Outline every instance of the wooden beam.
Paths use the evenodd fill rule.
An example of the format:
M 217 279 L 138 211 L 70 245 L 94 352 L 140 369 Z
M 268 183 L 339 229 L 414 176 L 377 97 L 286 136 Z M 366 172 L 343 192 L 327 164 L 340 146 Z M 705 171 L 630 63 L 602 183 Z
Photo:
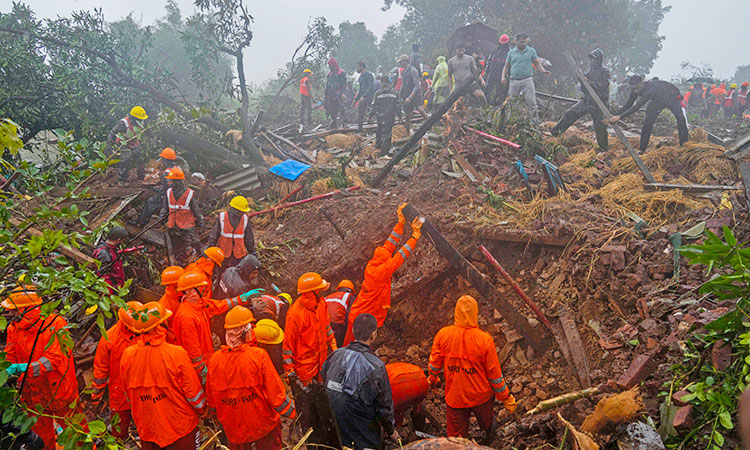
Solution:
M 412 149 L 421 139 L 442 117 L 453 105 L 458 99 L 469 92 L 474 82 L 480 74 L 478 71 L 477 75 L 469 80 L 463 85 L 454 90 L 446 100 L 432 114 L 397 152 L 376 177 L 372 182 L 372 187 L 378 187 L 391 171 Z
M 549 347 L 549 340 L 543 331 L 535 329 L 513 304 L 509 303 L 505 297 L 500 295 L 497 288 L 486 279 L 483 274 L 458 252 L 428 220 L 422 225 L 422 232 L 428 236 L 440 254 L 457 269 L 459 273 L 467 279 L 471 285 L 475 287 L 481 295 L 491 300 L 506 321 L 540 354 L 544 354 Z M 422 215 L 410 203 L 403 211 L 404 215 L 410 222 Z
M 294 149 L 305 159 L 309 162 L 314 164 L 315 160 L 311 154 L 294 143 L 290 140 L 284 137 L 274 133 L 271 131 L 267 131 L 266 133 L 280 141 L 290 146 Z
M 583 388 L 591 387 L 590 374 L 590 366 L 586 354 L 585 347 L 583 344 L 574 319 L 569 310 L 564 309 L 559 316 L 560 323 L 567 339 L 572 360 L 574 361 L 577 374 Z
M 572 56 L 569 51 L 565 51 L 564 55 L 566 59 L 583 85 L 602 112 L 607 120 L 613 116 L 609 110 L 599 97 L 590 84 L 582 71 Z M 655 183 L 656 181 L 650 171 L 624 134 L 621 128 L 616 123 L 610 124 L 618 137 L 623 143 L 631 157 L 634 161 L 648 183 Z
M 108 211 L 99 215 L 99 217 L 88 226 L 92 229 L 96 229 L 113 219 L 134 200 L 141 194 L 139 193 L 135 193 L 122 199 L 119 203 L 115 203 L 110 206 Z
M 527 232 L 514 230 L 503 230 L 495 228 L 477 230 L 477 229 L 471 226 L 458 225 L 457 229 L 481 239 L 506 242 L 514 242 L 526 244 L 551 246 L 565 248 L 572 242 L 572 238 L 533 234 Z
M 739 139 L 731 146 L 726 150 L 725 155 L 726 156 L 735 160 L 740 159 L 749 153 L 750 153 L 750 134 L 748 134 L 743 137 Z
M 690 193 L 703 193 L 715 191 L 734 190 L 741 190 L 743 186 L 737 185 L 687 185 L 663 183 L 644 183 L 644 189 L 649 191 L 658 190 L 667 190 L 678 189 Z
M 167 246 L 166 245 L 165 240 L 165 233 L 154 229 L 151 229 L 141 234 L 140 239 L 146 242 L 163 247 Z M 142 232 L 141 228 L 128 224 L 123 225 L 127 231 L 132 234 L 136 235 Z
M 77 249 L 64 245 L 59 245 L 57 249 L 63 254 L 74 259 L 80 263 L 87 264 L 92 264 L 96 261 L 94 258 L 83 253 Z M 29 234 L 33 236 L 42 236 L 43 232 L 38 230 L 34 228 L 29 228 L 25 231 Z M 12 218 L 8 221 L 15 226 L 20 228 L 21 221 Z
M 747 209 L 750 210 L 750 163 L 746 162 L 740 162 L 740 171 L 743 181 L 747 204 Z

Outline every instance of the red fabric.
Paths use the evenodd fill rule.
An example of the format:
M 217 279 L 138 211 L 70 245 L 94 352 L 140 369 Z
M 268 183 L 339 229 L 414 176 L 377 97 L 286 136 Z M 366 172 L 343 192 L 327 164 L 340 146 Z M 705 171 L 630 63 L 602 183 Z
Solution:
M 282 449 L 282 440 L 281 427 L 280 424 L 259 440 L 250 443 L 242 444 L 235 444 L 229 443 L 227 447 L 231 450 L 253 450 L 252 444 L 255 444 L 255 450 L 278 450 Z
M 331 73 L 333 73 L 337 75 L 342 75 L 343 71 L 339 66 L 339 65 L 335 57 L 331 57 L 328 61 L 328 65 L 330 69 Z
M 227 212 L 221 212 L 219 216 L 219 225 L 223 223 L 223 227 L 219 234 L 217 245 L 224 253 L 227 258 L 231 256 L 237 259 L 241 259 L 248 255 L 244 238 L 246 227 L 249 226 L 249 220 L 244 216 L 240 217 L 236 227 L 232 226 Z M 226 235 L 231 235 L 234 237 L 224 236 Z
M 476 301 L 471 296 L 463 296 L 458 300 L 455 310 L 455 324 L 441 329 L 435 337 L 429 359 L 429 369 L 431 376 L 437 376 L 444 371 L 446 380 L 445 395 L 446 404 L 453 408 L 470 408 L 481 404 L 494 397 L 501 401 L 509 398 L 510 392 L 504 381 L 493 338 L 489 334 L 478 328 L 477 323 L 478 310 Z
M 734 106 L 734 96 L 736 92 L 736 90 L 734 89 L 730 89 L 726 94 L 725 99 L 724 97 L 723 107 L 726 108 L 730 108 Z
M 6 358 L 11 363 L 30 363 L 26 373 L 18 379 L 19 385 L 23 376 L 28 377 L 21 398 L 25 405 L 31 409 L 38 405 L 48 405 L 44 412 L 65 410 L 78 396 L 78 386 L 74 361 L 69 352 L 63 351 L 57 338 L 49 340 L 54 334 L 69 324 L 61 315 L 53 314 L 43 319 L 40 315 L 39 308 L 27 309 L 20 320 L 9 325 L 7 329 Z M 40 328 L 41 330 L 34 346 L 35 339 Z
M 416 239 L 410 238 L 404 246 L 397 251 L 397 245 L 404 231 L 404 224 L 397 223 L 383 246 L 377 247 L 372 258 L 365 267 L 364 278 L 361 289 L 349 312 L 347 332 L 344 342 L 345 346 L 354 340 L 352 330 L 354 320 L 359 315 L 365 313 L 372 314 L 377 320 L 377 327 L 383 327 L 391 301 L 391 280 L 393 274 L 404 262 L 416 245 Z
M 123 410 L 112 410 L 112 415 L 117 414 L 119 417 L 119 421 L 116 427 L 118 427 L 120 431 L 118 431 L 113 427 L 110 434 L 124 442 L 128 437 L 128 430 L 132 421 L 132 417 L 130 409 L 125 409 Z
M 130 402 L 133 420 L 136 425 L 141 440 L 154 443 L 161 447 L 166 447 L 184 437 L 197 427 L 199 420 L 199 415 L 206 410 L 206 398 L 199 377 L 193 369 L 187 352 L 182 348 L 165 342 L 167 332 L 160 326 L 154 330 L 136 338 L 136 344 L 127 348 L 123 354 L 121 361 L 121 369 L 127 396 Z
M 346 322 L 346 317 L 348 306 L 355 298 L 352 292 L 338 291 L 325 298 L 328 313 L 332 324 L 342 324 Z
M 109 385 L 109 404 L 112 411 L 128 410 L 130 406 L 125 395 L 124 384 L 120 371 L 120 362 L 124 350 L 135 343 L 135 335 L 122 324 L 119 320 L 117 323 L 107 330 L 107 337 L 101 337 L 97 346 L 94 362 L 94 381 L 93 386 L 95 393 L 103 391 Z
M 427 396 L 429 389 L 427 378 L 424 373 L 423 369 L 415 365 L 401 362 L 386 364 L 386 369 L 391 386 L 396 427 L 401 425 L 404 414 L 412 407 L 418 407 Z
M 154 442 L 146 441 L 141 440 L 141 450 L 198 450 L 200 447 L 200 435 L 198 429 L 194 429 L 171 444 L 165 446 L 161 446 Z
M 96 248 L 93 257 L 99 259 L 100 252 L 105 252 L 109 253 L 109 259 L 113 262 L 107 271 L 102 277 L 107 283 L 116 288 L 123 287 L 125 280 L 125 274 L 122 259 L 118 257 L 118 249 L 106 243 Z
M 405 69 L 403 68 L 398 68 L 397 71 L 397 79 L 394 88 L 396 91 L 400 91 L 403 84 L 403 73 Z
M 212 355 L 208 365 L 207 392 L 209 405 L 216 409 L 217 416 L 230 442 L 239 444 L 257 441 L 279 426 L 281 416 L 292 419 L 296 416 L 294 404 L 285 392 L 285 388 L 266 351 L 251 344 L 247 343 L 233 348 L 224 346 Z
M 738 100 L 738 105 L 741 106 L 746 106 L 748 103 L 748 96 L 749 92 L 747 89 L 741 88 L 738 92 L 737 98 Z
M 490 398 L 489 400 L 477 406 L 465 408 L 453 408 L 448 405 L 446 409 L 447 423 L 447 437 L 459 437 L 468 438 L 469 434 L 469 424 L 470 416 L 473 412 L 477 420 L 481 430 L 487 430 L 491 427 L 494 414 L 493 405 L 494 407 L 494 399 Z
M 252 302 L 254 311 L 255 318 L 256 320 L 269 319 L 277 321 L 281 306 L 287 303 L 285 300 L 269 295 L 261 295 L 261 296 L 254 298 Z
M 300 81 L 299 89 L 301 95 L 310 97 L 310 94 L 311 96 L 309 87 L 310 79 L 308 76 L 304 76 Z
M 44 450 L 56 450 L 56 445 L 57 435 L 52 417 L 42 416 L 37 416 L 37 422 L 30 428 L 35 433 L 43 440 L 45 445 Z M 44 411 L 45 415 L 67 418 L 72 417 L 73 415 L 81 412 L 79 407 L 71 410 L 67 406 L 58 410 L 52 410 L 48 409 Z M 68 428 L 63 420 L 56 422 L 64 429 Z M 34 411 L 30 411 L 30 415 L 36 415 Z
M 160 298 L 159 303 L 165 308 L 169 310 L 173 313 L 167 320 L 167 325 L 168 329 L 167 334 L 167 342 L 171 344 L 177 344 L 177 339 L 174 330 L 174 322 L 178 308 L 179 308 L 182 295 L 182 293 L 178 291 L 176 284 L 166 285 L 164 295 Z
M 121 134 L 125 135 L 125 143 L 128 148 L 136 148 L 140 145 L 140 141 L 134 137 L 135 131 L 134 125 L 131 120 L 130 116 L 127 116 L 120 120 L 126 125 L 126 132 Z M 122 143 L 122 139 L 118 136 L 115 140 L 119 147 Z
M 195 218 L 189 206 L 188 197 L 191 196 L 190 201 L 193 201 L 193 190 L 189 188 L 185 190 L 179 199 L 175 199 L 174 193 L 172 187 L 167 190 L 169 211 L 168 220 L 168 228 L 175 228 L 186 229 L 195 227 Z
M 307 382 L 318 375 L 328 355 L 327 350 L 329 346 L 334 350 L 336 347 L 334 335 L 331 328 L 325 301 L 317 298 L 314 293 L 308 292 L 300 296 L 290 307 L 286 317 L 285 338 L 283 343 L 284 369 L 287 374 L 293 371 L 301 381 Z

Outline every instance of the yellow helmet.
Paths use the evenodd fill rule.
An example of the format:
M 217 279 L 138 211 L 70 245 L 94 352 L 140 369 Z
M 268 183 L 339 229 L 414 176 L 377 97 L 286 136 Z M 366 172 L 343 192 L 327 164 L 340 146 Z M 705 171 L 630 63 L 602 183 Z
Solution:
M 130 114 L 131 115 L 136 118 L 140 120 L 144 120 L 148 119 L 148 116 L 144 108 L 140 106 L 136 106 L 131 109 Z
M 735 83 L 732 83 L 730 86 L 731 89 L 735 89 L 739 86 Z
M 243 196 L 236 196 L 231 199 L 229 206 L 243 212 L 249 212 L 250 208 L 247 199 Z
M 312 73 L 311 69 L 307 68 L 308 69 L 304 69 L 303 72 L 305 74 L 310 74 Z
M 282 293 L 277 296 L 285 300 L 291 305 L 293 301 L 291 295 L 287 293 Z
M 283 331 L 276 322 L 270 319 L 263 319 L 255 323 L 254 330 L 257 341 L 264 344 L 278 344 L 284 341 L 284 333 Z
M 422 73 L 422 76 L 425 77 L 429 76 L 429 72 L 426 71 Z

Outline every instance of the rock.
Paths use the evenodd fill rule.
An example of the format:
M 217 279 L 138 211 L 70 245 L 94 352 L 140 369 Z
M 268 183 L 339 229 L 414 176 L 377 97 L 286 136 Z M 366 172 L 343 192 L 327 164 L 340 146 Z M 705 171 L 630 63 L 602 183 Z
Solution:
M 536 389 L 535 394 L 535 395 L 540 401 L 545 400 L 549 397 L 549 394 L 543 390 L 541 389 Z
M 419 354 L 419 347 L 416 345 L 412 345 L 407 349 L 406 353 L 407 357 L 411 358 L 412 359 L 417 359 Z
M 567 276 L 567 274 L 563 272 L 561 272 L 554 278 L 550 285 L 550 289 L 555 290 L 559 288 L 565 280 Z
M 687 405 L 681 407 L 676 410 L 673 421 L 673 427 L 678 431 L 686 431 L 692 428 L 694 420 L 692 416 L 693 409 L 692 405 Z
M 638 384 L 649 375 L 654 368 L 655 362 L 650 356 L 644 355 L 638 355 L 633 361 L 627 370 L 616 382 L 619 387 L 623 389 L 630 389 Z
M 653 319 L 646 319 L 640 322 L 640 326 L 643 330 L 647 331 L 657 326 L 657 322 Z
M 617 250 L 611 251 L 611 270 L 619 272 L 625 269 L 625 246 L 617 246 Z
M 724 341 L 715 341 L 712 347 L 711 353 L 712 365 L 714 369 L 720 372 L 724 372 L 732 363 L 732 350 L 731 345 Z
M 678 406 L 685 406 L 688 404 L 680 399 L 686 395 L 690 394 L 690 392 L 685 390 L 683 390 L 673 393 L 672 398 L 673 403 Z
M 635 422 L 627 425 L 622 436 L 617 439 L 617 448 L 620 450 L 663 450 L 665 447 L 658 433 L 654 428 L 643 422 Z

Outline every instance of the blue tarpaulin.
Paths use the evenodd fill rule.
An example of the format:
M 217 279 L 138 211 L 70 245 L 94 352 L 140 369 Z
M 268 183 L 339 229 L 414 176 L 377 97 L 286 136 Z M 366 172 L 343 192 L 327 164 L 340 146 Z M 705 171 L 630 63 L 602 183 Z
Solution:
M 288 180 L 295 181 L 302 173 L 311 168 L 311 166 L 292 159 L 289 159 L 270 168 L 269 171 Z

